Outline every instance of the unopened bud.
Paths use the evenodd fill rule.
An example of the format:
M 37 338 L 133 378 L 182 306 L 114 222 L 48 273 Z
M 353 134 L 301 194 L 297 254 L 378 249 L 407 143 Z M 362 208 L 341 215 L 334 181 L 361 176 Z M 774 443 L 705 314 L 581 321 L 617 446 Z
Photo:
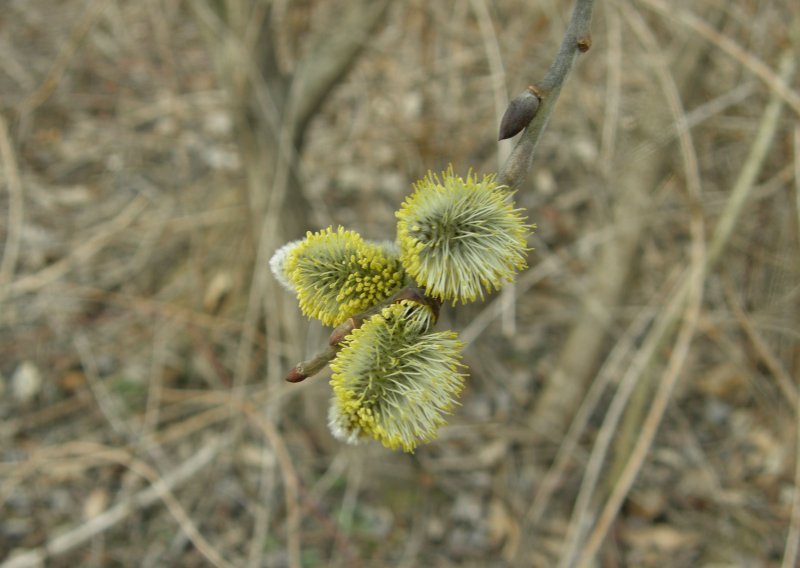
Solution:
M 534 87 L 528 87 L 525 91 L 513 99 L 509 104 L 502 118 L 499 133 L 499 140 L 511 138 L 528 126 L 528 125 L 537 113 L 540 103 L 540 98 L 536 93 Z

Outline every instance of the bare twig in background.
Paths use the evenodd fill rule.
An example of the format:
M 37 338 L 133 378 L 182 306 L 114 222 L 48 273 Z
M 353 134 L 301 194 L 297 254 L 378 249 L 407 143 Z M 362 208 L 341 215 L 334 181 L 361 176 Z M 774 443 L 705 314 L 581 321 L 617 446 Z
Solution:
M 82 262 L 86 261 L 96 254 L 124 229 L 134 222 L 147 207 L 148 199 L 142 196 L 137 196 L 129 202 L 119 214 L 99 227 L 95 228 L 91 236 L 71 250 L 69 255 L 62 259 L 49 265 L 38 272 L 31 274 L 27 274 L 15 280 L 11 285 L 8 294 L 12 297 L 23 294 L 33 292 L 63 277 Z
M 11 141 L 7 124 L 4 118 L 0 114 L 0 160 L 5 180 L 5 184 L 9 194 L 8 220 L 6 240 L 2 254 L 2 261 L 0 261 L 0 304 L 2 304 L 6 290 L 13 278 L 20 247 L 20 234 L 22 229 L 24 210 L 23 190 L 16 159 Z
M 620 421 L 632 394 L 662 342 L 667 329 L 678 317 L 679 312 L 683 307 L 683 298 L 673 292 L 671 300 L 661 311 L 661 315 L 633 356 L 629 365 L 619 382 L 615 395 L 606 411 L 602 425 L 596 438 L 587 464 L 585 468 L 580 490 L 577 495 L 569 528 L 565 541 L 566 552 L 563 552 L 561 566 L 573 565 L 583 545 L 585 534 L 591 526 L 590 508 L 595 497 L 596 486 L 601 477 L 608 450 L 612 443 Z M 686 274 L 682 271 L 680 282 L 685 281 Z
M 491 74 L 492 91 L 496 117 L 499 123 L 502 117 L 508 101 L 508 93 L 506 87 L 506 75 L 502 60 L 498 39 L 485 0 L 471 0 L 470 4 L 477 18 Z M 516 329 L 516 285 L 512 282 L 502 289 L 501 294 L 503 305 L 502 315 L 503 331 L 507 337 L 513 336 Z M 499 140 L 497 150 L 498 168 L 502 167 L 508 157 L 508 145 Z
M 702 36 L 733 57 L 763 81 L 767 87 L 781 98 L 791 107 L 796 114 L 800 115 L 800 94 L 791 88 L 789 82 L 784 80 L 762 61 L 752 54 L 744 49 L 735 41 L 715 30 L 693 13 L 679 9 L 660 0 L 639 0 L 641 3 L 667 17 L 676 19 Z
M 737 221 L 743 212 L 764 159 L 769 148 L 772 144 L 775 126 L 770 130 L 766 130 L 777 118 L 781 111 L 780 101 L 775 101 L 776 97 L 780 98 L 780 91 L 772 91 L 773 97 L 767 107 L 758 134 L 755 139 L 751 152 L 752 159 L 746 161 L 733 188 L 725 209 L 716 226 L 709 248 L 709 259 L 711 263 L 716 263 L 725 247 L 730 240 Z M 794 62 L 791 53 L 786 53 L 783 58 L 780 67 L 780 77 L 783 82 L 794 73 Z
M 634 350 L 634 340 L 642 335 L 651 323 L 657 307 L 663 305 L 665 293 L 657 295 L 653 300 L 634 320 L 624 335 L 618 340 L 599 373 L 597 379 L 593 382 L 560 445 L 555 459 L 541 482 L 526 514 L 524 527 L 535 526 L 541 521 L 558 482 L 563 478 L 566 469 L 574 459 L 580 438 L 584 433 L 591 416 L 596 410 L 601 398 L 609 384 L 622 372 L 621 368 L 626 358 L 636 351 L 633 362 L 619 381 L 616 396 L 606 411 L 606 421 L 616 413 L 614 406 L 621 403 L 626 390 L 630 392 L 635 384 L 644 361 L 639 358 L 641 353 L 648 354 L 651 349 L 647 342 L 641 345 L 638 350 Z M 599 466 L 590 461 L 585 466 L 584 480 L 593 476 L 593 467 L 599 470 Z M 611 428 L 601 429 L 600 435 L 595 439 L 593 448 L 603 444 L 602 435 L 614 432 Z M 671 291 L 675 285 L 675 278 L 668 278 L 665 284 L 665 292 Z M 582 498 L 579 492 L 576 502 Z
M 795 419 L 796 423 L 795 440 L 794 486 L 792 490 L 792 499 L 790 525 L 787 534 L 781 568 L 791 568 L 796 565 L 799 560 L 798 555 L 800 551 L 800 400 L 795 398 Z M 793 133 L 794 161 L 794 186 L 796 209 L 796 218 L 798 230 L 800 234 L 800 126 L 796 126 Z
M 758 356 L 766 367 L 772 374 L 776 381 L 788 404 L 795 407 L 800 399 L 798 389 L 780 359 L 776 356 L 755 327 L 735 296 L 730 286 L 725 286 L 725 295 L 739 324 Z
M 671 156 L 662 147 L 658 137 L 665 132 L 664 119 L 657 113 L 651 113 L 647 120 L 641 120 L 637 126 L 642 129 L 635 141 L 628 131 L 624 139 L 620 138 L 613 161 L 618 173 L 606 180 L 608 199 L 611 203 L 607 214 L 610 218 L 606 221 L 618 228 L 617 238 L 606 242 L 593 260 L 585 293 L 577 298 L 583 304 L 567 337 L 560 348 L 559 359 L 547 380 L 530 416 L 531 429 L 535 432 L 548 432 L 556 436 L 560 436 L 570 421 L 596 369 L 598 357 L 606 340 L 615 330 L 611 308 L 624 299 L 625 287 L 638 259 L 642 239 L 647 227 L 645 217 L 652 206 L 649 192 L 660 184 Z M 698 63 L 702 54 L 700 42 L 694 42 L 687 47 L 684 54 L 688 63 L 680 69 L 681 76 L 676 81 L 680 86 L 691 84 L 691 80 L 699 71 Z M 634 53 L 623 52 L 625 65 L 634 58 Z M 643 99 L 653 96 L 642 93 L 637 96 Z M 616 113 L 610 113 L 608 118 L 614 118 Z
M 495 31 L 490 13 L 485 0 L 471 0 L 470 5 L 476 16 L 478 22 L 487 61 L 489 65 L 495 115 L 498 122 L 500 121 L 508 103 L 508 92 L 506 86 L 507 79 L 497 35 Z M 498 141 L 498 168 L 502 167 L 507 158 L 506 145 Z
M 309 54 L 299 63 L 289 93 L 289 101 L 290 117 L 294 124 L 292 128 L 295 146 L 301 146 L 310 121 L 334 88 L 346 75 L 356 62 L 378 28 L 383 22 L 390 3 L 386 0 L 360 0 L 346 5 L 346 9 L 339 16 L 336 30 L 328 29 L 318 34 Z
M 289 567 L 294 568 L 300 568 L 301 564 L 300 516 L 298 504 L 299 488 L 297 475 L 293 465 L 291 456 L 282 438 L 270 420 L 265 418 L 249 403 L 245 403 L 242 408 L 251 420 L 259 427 L 274 449 L 284 480 L 285 488 L 285 503 L 288 511 L 286 528 L 289 559 Z
M 78 22 L 74 27 L 68 40 L 52 64 L 45 78 L 33 94 L 24 100 L 17 111 L 23 118 L 46 102 L 55 90 L 72 60 L 75 56 L 82 42 L 97 20 L 108 6 L 106 2 L 99 0 L 89 0 Z
M 672 369 L 670 376 L 677 380 L 699 317 L 703 278 L 700 267 L 705 256 L 703 221 L 697 216 L 701 206 L 701 180 L 694 143 L 687 127 L 688 123 L 678 88 L 663 58 L 656 40 L 639 15 L 632 10 L 624 13 L 629 24 L 653 60 L 656 75 L 672 116 L 679 139 L 691 211 L 695 212 L 692 219 L 692 254 L 693 270 L 687 271 L 684 281 L 694 282 L 694 292 L 691 314 L 680 333 L 681 349 L 675 349 L 670 365 Z M 678 293 L 672 300 L 660 319 L 663 326 L 655 326 L 660 331 L 649 336 L 653 341 L 639 351 L 637 359 L 641 365 L 632 365 L 626 378 L 636 377 L 634 380 L 623 380 L 606 416 L 597 441 L 594 446 L 576 503 L 566 542 L 567 548 L 562 559 L 562 566 L 572 566 L 583 546 L 583 536 L 590 525 L 588 521 L 590 505 L 606 454 L 613 437 L 617 432 L 617 424 L 634 390 L 646 392 L 651 387 L 647 382 L 639 380 L 646 372 L 657 349 L 662 346 L 662 334 L 679 320 L 678 313 L 684 309 L 685 299 Z M 617 454 L 627 455 L 625 446 L 628 439 L 638 438 L 639 433 L 638 412 L 629 413 L 631 426 L 623 424 L 623 433 L 631 432 L 630 436 L 621 436 L 617 444 L 623 448 Z M 634 401 L 647 399 L 642 393 Z M 703 248 L 695 253 L 698 246 Z

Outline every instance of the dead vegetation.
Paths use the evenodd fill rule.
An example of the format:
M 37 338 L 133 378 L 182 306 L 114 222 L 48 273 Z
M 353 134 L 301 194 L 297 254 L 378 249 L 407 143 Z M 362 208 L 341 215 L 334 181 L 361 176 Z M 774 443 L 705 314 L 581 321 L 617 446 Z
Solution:
M 567 84 L 538 151 L 532 175 L 516 196 L 538 225 L 528 269 L 513 288 L 477 306 L 446 310 L 444 316 L 466 342 L 471 376 L 462 406 L 437 441 L 408 456 L 371 446 L 343 447 L 326 430 L 327 376 L 290 386 L 281 381 L 286 369 L 324 344 L 325 331 L 305 323 L 286 294 L 267 277 L 266 257 L 288 238 L 331 224 L 345 224 L 374 239 L 393 239 L 394 211 L 415 180 L 452 162 L 456 171 L 494 171 L 511 146 L 493 142 L 507 100 L 542 76 L 557 49 L 570 8 L 563 2 L 284 2 L 147 0 L 140 2 L 9 0 L 0 14 L 0 556 L 2 566 L 198 565 L 245 566 L 571 566 L 595 560 L 603 566 L 796 566 L 800 541 L 800 406 L 800 99 L 796 78 L 800 21 L 790 1 L 731 3 L 597 0 L 592 46 Z

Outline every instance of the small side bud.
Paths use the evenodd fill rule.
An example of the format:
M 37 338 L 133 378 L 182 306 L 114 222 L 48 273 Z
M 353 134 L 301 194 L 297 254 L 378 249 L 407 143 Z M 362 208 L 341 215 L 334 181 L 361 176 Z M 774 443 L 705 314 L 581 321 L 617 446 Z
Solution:
M 534 87 L 530 87 L 513 99 L 509 104 L 502 118 L 499 133 L 499 140 L 504 140 L 512 137 L 523 130 L 531 121 L 537 113 L 540 103 L 540 99 Z
M 578 38 L 577 43 L 577 48 L 582 54 L 586 52 L 591 48 L 592 40 L 591 36 L 587 35 Z

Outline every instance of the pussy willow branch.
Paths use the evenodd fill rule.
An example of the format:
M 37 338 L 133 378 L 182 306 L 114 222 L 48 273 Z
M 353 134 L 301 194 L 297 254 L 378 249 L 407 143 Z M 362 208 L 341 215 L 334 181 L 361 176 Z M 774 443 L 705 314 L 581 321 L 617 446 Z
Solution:
M 526 178 L 530 170 L 536 148 L 546 128 L 562 88 L 573 67 L 578 55 L 588 50 L 591 45 L 590 29 L 594 0 L 576 0 L 572 15 L 557 55 L 543 79 L 532 88 L 541 100 L 538 111 L 521 136 L 498 177 L 498 182 L 513 188 L 518 187 Z
M 498 176 L 498 183 L 514 188 L 519 186 L 529 173 L 537 145 L 548 124 L 550 116 L 563 86 L 579 54 L 587 51 L 591 45 L 590 29 L 594 0 L 576 0 L 572 15 L 557 55 L 543 79 L 530 89 L 540 98 L 540 105 L 535 115 L 524 131 Z M 349 331 L 357 327 L 382 307 L 401 299 L 413 299 L 418 302 L 418 288 L 406 287 L 386 301 L 358 315 L 354 316 L 335 330 L 331 337 L 331 344 L 309 360 L 299 363 L 288 373 L 286 380 L 290 382 L 300 382 L 322 370 L 328 362 L 334 358 L 339 349 L 339 343 Z M 438 314 L 438 303 L 424 295 L 424 303 L 436 304 Z

